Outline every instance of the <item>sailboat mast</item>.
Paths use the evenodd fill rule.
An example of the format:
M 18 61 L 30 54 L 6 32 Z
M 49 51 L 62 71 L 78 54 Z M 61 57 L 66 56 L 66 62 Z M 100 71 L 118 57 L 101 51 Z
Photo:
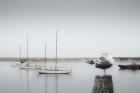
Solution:
M 57 43 L 58 39 L 57 41 L 58 37 L 57 35 L 58 33 L 56 30 L 56 61 L 55 68 L 57 68 Z
M 27 51 L 26 49 L 27 57 L 27 64 L 29 60 L 28 59 L 28 32 L 27 35 Z
M 45 42 L 45 71 L 46 69 L 46 40 Z
M 20 55 L 20 62 L 21 60 L 21 46 L 19 47 Z

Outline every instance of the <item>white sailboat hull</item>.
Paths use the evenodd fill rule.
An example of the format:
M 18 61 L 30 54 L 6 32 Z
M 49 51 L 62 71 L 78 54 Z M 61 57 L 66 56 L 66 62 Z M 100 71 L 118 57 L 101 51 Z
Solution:
M 23 65 L 18 68 L 22 69 L 41 69 L 41 67 L 34 65 Z
M 46 69 L 48 70 L 43 70 L 39 71 L 39 74 L 69 74 L 73 71 L 69 70 L 65 70 L 53 69 Z
M 16 64 L 12 64 L 12 67 L 19 67 L 27 64 L 21 63 L 23 64 L 19 63 L 18 63 Z

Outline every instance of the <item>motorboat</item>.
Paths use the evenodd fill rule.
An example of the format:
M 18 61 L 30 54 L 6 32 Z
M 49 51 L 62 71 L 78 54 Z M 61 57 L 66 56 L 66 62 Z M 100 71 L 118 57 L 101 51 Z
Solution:
M 95 61 L 94 60 L 90 60 L 86 62 L 90 64 L 95 64 Z

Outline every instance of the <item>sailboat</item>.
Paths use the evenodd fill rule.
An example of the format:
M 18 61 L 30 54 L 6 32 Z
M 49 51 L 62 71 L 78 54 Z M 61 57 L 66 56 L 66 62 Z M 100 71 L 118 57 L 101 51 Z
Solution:
M 25 60 L 21 58 L 21 51 L 22 53 L 21 49 L 21 45 L 19 48 L 20 53 L 20 57 L 19 58 L 20 64 L 26 63 L 25 62 Z
M 69 74 L 73 71 L 70 69 L 59 68 L 61 67 L 58 68 L 57 65 L 58 60 L 57 55 L 57 43 L 58 39 L 57 41 L 58 36 L 57 35 L 57 30 L 56 33 L 56 54 L 55 67 L 51 67 L 51 68 L 39 71 L 39 74 Z M 46 65 L 45 63 L 45 67 L 46 69 Z M 45 49 L 45 51 L 46 51 L 46 50 Z M 46 59 L 46 56 L 45 57 Z M 46 61 L 45 62 L 46 64 Z
M 25 65 L 21 65 L 20 68 L 21 69 L 40 69 L 42 68 L 35 64 L 29 64 L 28 49 L 28 32 L 27 34 L 27 47 L 26 54 L 27 52 L 26 64 Z
M 21 57 L 22 52 L 21 47 L 20 45 L 19 49 L 20 53 L 20 57 L 19 58 L 20 64 L 16 64 L 19 65 L 24 65 L 24 64 L 26 60 Z
M 21 58 L 21 45 L 19 48 L 19 61 L 18 59 L 19 63 L 15 64 L 12 64 L 12 67 L 18 67 L 22 65 L 24 65 L 24 59 Z

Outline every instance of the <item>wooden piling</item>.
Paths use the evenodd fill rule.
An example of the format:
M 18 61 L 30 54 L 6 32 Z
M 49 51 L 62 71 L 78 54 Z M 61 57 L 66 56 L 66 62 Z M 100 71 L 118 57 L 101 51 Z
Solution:
M 114 93 L 113 87 L 112 76 L 111 75 L 107 75 L 101 76 L 97 75 L 96 77 L 95 75 L 95 81 L 93 91 L 92 93 Z

